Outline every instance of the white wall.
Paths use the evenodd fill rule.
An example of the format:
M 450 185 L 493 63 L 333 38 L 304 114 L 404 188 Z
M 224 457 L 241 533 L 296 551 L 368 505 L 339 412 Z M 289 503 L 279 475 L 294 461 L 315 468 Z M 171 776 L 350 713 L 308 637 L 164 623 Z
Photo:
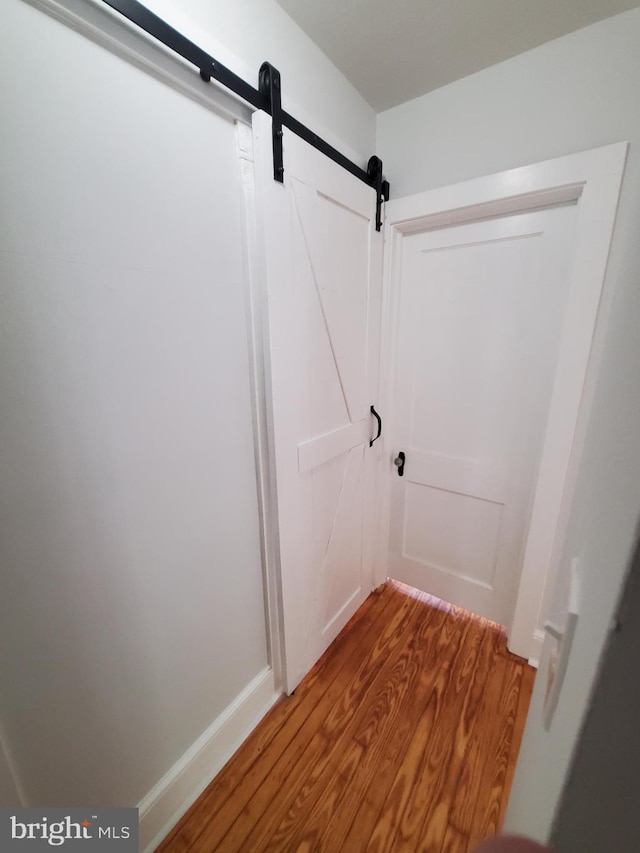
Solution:
M 5 0 L 0 53 L 0 108 L 2 115 L 0 255 L 0 565 L 3 569 L 0 602 L 0 729 L 7 756 L 0 769 L 3 805 L 17 799 L 6 768 L 11 767 L 26 805 L 160 805 L 145 837 L 149 839 L 214 772 L 208 741 L 225 757 L 273 695 L 265 625 L 245 296 L 247 267 L 237 127 L 20 0 Z M 242 61 L 253 65 L 262 29 L 268 38 L 265 56 L 296 80 L 302 98 L 304 77 L 327 94 L 309 110 L 366 157 L 373 142 L 373 113 L 274 4 L 241 4 L 217 3 L 229 57 L 237 48 Z M 208 27 L 209 7 L 193 2 L 190 13 Z M 167 793 L 162 779 L 173 767 L 175 786 Z
M 14 0 L 8 6 L 2 55 L 3 150 L 2 309 L 2 540 L 3 596 L 2 717 L 8 750 L 29 803 L 136 803 L 267 663 L 244 302 L 240 179 L 234 126 L 175 93 L 28 6 Z M 49 68 L 45 82 L 37 70 L 40 61 Z M 26 62 L 24 74 L 11 71 Z
M 282 74 L 282 106 L 349 156 L 354 157 L 363 167 L 374 152 L 376 116 L 373 110 L 331 62 L 274 0 L 188 0 L 178 3 L 173 0 L 146 0 L 149 8 L 248 82 L 257 88 L 259 68 L 264 61 L 270 61 Z
M 639 59 L 637 45 L 640 11 L 636 9 L 583 29 L 380 114 L 377 125 L 377 153 L 384 159 L 394 198 L 440 186 L 628 138 L 637 134 L 636 118 L 629 106 L 637 81 Z
M 561 564 L 563 576 L 573 555 L 581 555 L 583 591 L 581 613 L 563 690 L 550 732 L 542 727 L 543 677 L 537 681 L 505 826 L 541 839 L 547 836 L 582 718 L 633 543 L 636 522 L 640 514 L 640 287 L 640 112 L 636 107 L 640 81 L 640 10 L 633 10 L 555 41 L 378 116 L 378 147 L 395 197 L 620 140 L 631 142 L 607 277 L 606 324 L 593 350 L 600 369 L 597 386 L 586 390 L 594 405 L 579 473 L 577 493 Z M 540 670 L 544 673 L 549 650 L 545 643 Z

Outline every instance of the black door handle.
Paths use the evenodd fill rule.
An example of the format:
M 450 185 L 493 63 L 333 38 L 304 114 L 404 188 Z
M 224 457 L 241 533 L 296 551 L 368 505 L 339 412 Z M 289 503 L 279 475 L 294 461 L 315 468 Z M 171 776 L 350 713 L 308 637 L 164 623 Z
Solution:
M 376 436 L 370 440 L 369 446 L 371 447 L 376 440 L 380 437 L 382 430 L 382 420 L 380 416 L 376 411 L 373 404 L 372 406 L 371 404 L 370 409 L 371 414 L 375 417 L 377 421 L 378 429 Z
M 401 450 L 398 455 L 394 460 L 394 464 L 397 468 L 398 476 L 402 477 L 404 473 L 405 459 L 405 453 Z

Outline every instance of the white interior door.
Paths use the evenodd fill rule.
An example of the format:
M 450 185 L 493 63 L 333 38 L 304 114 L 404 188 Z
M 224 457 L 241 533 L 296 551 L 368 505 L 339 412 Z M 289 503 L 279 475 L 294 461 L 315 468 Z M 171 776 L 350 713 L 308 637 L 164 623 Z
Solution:
M 263 242 L 268 297 L 270 414 L 274 447 L 284 639 L 286 689 L 291 692 L 372 590 L 372 541 L 377 445 L 368 446 L 376 427 L 369 410 L 377 395 L 381 284 L 381 235 L 375 232 L 375 192 L 286 130 L 284 138 L 285 184 L 273 181 L 270 119 L 259 112 L 254 119 L 260 230 Z
M 568 267 L 572 249 L 576 206 L 566 206 L 435 229 L 407 236 L 403 239 L 393 453 L 405 452 L 404 476 L 392 475 L 389 575 L 503 624 L 511 623 L 538 465 L 548 412 L 563 318 L 568 297 Z

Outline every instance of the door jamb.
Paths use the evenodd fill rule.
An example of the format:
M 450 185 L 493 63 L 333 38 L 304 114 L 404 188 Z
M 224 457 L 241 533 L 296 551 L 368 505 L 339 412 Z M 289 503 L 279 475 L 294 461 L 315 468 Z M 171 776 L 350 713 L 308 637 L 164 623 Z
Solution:
M 245 243 L 244 252 L 245 264 L 244 281 L 246 304 L 252 405 L 254 426 L 254 446 L 259 514 L 265 617 L 268 658 L 273 672 L 275 692 L 280 694 L 285 692 L 285 674 L 283 607 L 280 575 L 277 506 L 273 461 L 275 457 L 272 441 L 273 432 L 269 419 L 269 352 L 266 337 L 267 299 L 257 215 L 257 195 L 252 125 L 238 120 L 236 130 L 242 184 Z
M 399 315 L 402 243 L 405 236 L 427 230 L 568 203 L 577 203 L 576 234 L 570 276 L 569 300 L 562 333 L 547 425 L 534 493 L 513 620 L 509 628 L 509 650 L 537 664 L 545 595 L 556 577 L 566 535 L 586 427 L 590 415 L 592 395 L 600 359 L 592 346 L 596 331 L 605 325 L 611 285 L 605 287 L 605 276 L 628 144 L 621 142 L 390 201 L 386 204 L 383 314 L 382 364 L 387 368 L 381 380 L 383 409 L 392 415 Z M 388 554 L 394 422 L 388 415 L 389 426 L 382 453 L 389 462 L 382 477 L 379 553 Z M 385 581 L 381 571 L 376 583 Z

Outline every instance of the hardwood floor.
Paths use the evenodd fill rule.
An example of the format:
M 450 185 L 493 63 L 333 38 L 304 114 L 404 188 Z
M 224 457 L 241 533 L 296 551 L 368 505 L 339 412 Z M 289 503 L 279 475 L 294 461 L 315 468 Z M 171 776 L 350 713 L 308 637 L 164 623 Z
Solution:
M 283 696 L 158 849 L 164 853 L 257 853 L 293 851 L 338 853 L 395 851 L 433 853 L 466 853 L 500 828 L 536 671 L 507 651 L 504 631 L 501 627 L 392 581 L 371 595 L 291 697 Z

